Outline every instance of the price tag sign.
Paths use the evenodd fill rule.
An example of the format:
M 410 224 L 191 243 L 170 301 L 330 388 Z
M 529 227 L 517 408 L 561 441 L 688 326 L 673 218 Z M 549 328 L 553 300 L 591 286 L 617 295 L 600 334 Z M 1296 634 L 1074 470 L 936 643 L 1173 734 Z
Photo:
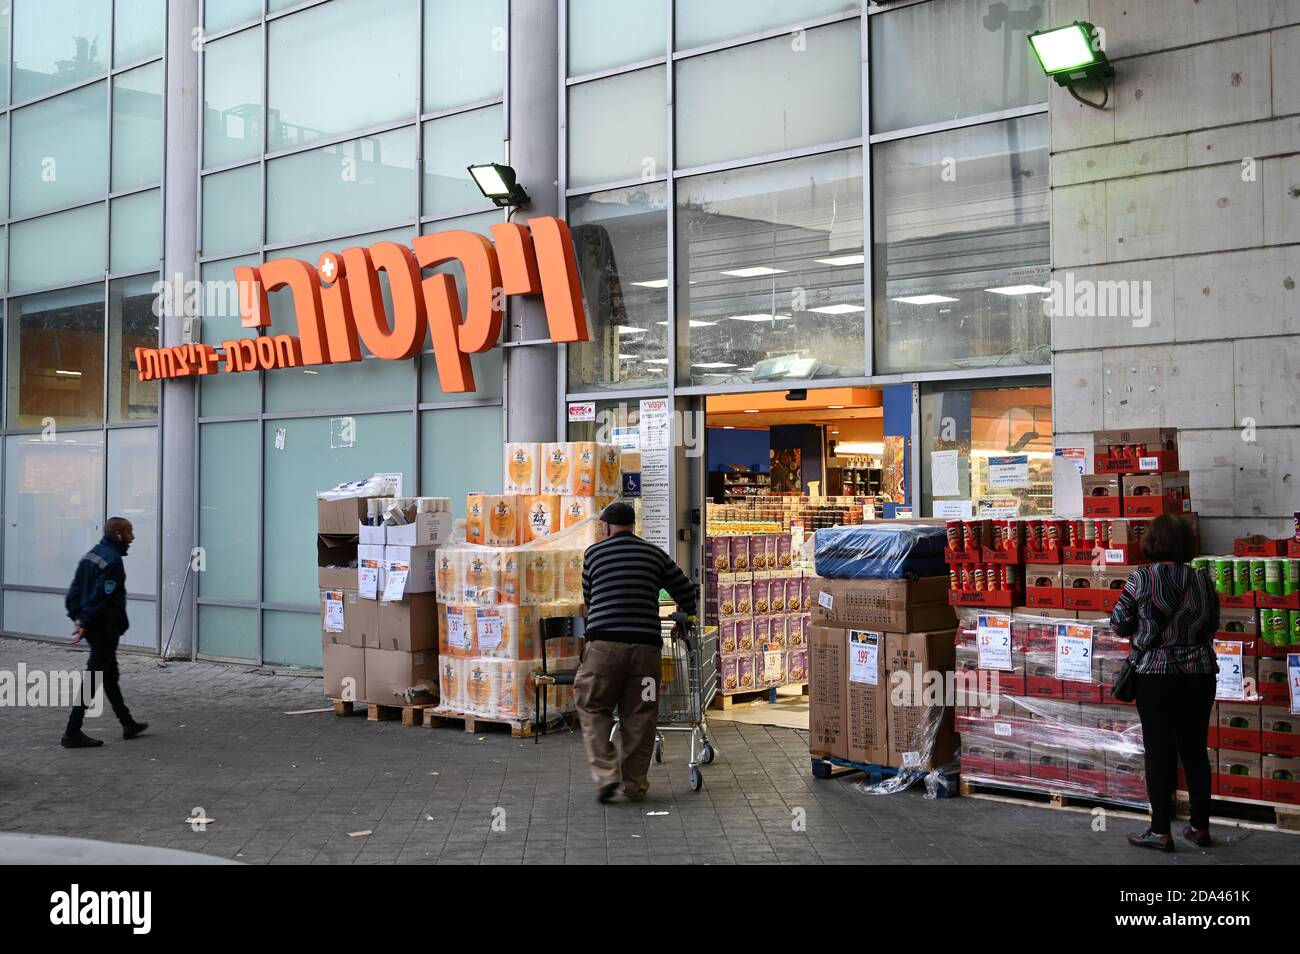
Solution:
M 1142 471 L 1158 471 L 1160 466 L 1158 457 L 1153 456 L 1139 457 L 1139 469 Z
M 977 647 L 979 668 L 992 670 L 1009 671 L 1013 670 L 1011 642 L 1011 617 L 1004 615 L 981 615 L 977 618 Z
M 495 609 L 481 609 L 477 611 L 476 624 L 476 631 L 480 650 L 492 650 L 498 648 L 502 641 L 502 619 L 499 611 Z
M 470 603 L 474 603 L 478 601 L 479 586 L 476 584 L 464 584 L 464 600 Z
M 409 564 L 398 562 L 388 563 L 388 565 L 382 599 L 391 602 L 401 601 L 410 570 Z
M 1061 623 L 1057 627 L 1056 678 L 1068 681 L 1089 683 L 1094 682 L 1093 673 L 1093 629 L 1088 625 Z
M 378 562 L 371 560 L 361 560 L 358 566 L 358 579 L 359 597 L 372 600 L 377 599 L 379 572 Z
M 447 618 L 448 642 L 450 647 L 465 650 L 469 649 L 469 640 L 466 630 L 463 612 L 460 608 L 448 606 Z
M 1125 554 L 1123 550 L 1113 549 L 1105 549 L 1105 562 L 1108 564 L 1124 564 L 1126 560 Z
M 1243 642 L 1216 640 L 1212 642 L 1218 665 L 1218 671 L 1216 681 L 1216 698 L 1227 700 L 1245 700 L 1245 691 L 1243 669 Z
M 1004 722 L 996 721 L 993 723 L 995 736 L 1000 737 L 1011 737 L 1013 734 L 1013 728 L 1010 722 Z
M 340 633 L 344 631 L 343 595 L 341 591 L 326 591 L 325 600 L 324 631 L 334 633 Z
M 763 652 L 764 662 L 764 682 L 782 682 L 784 678 L 783 666 L 784 662 L 784 653 L 779 650 L 774 651 L 767 651 Z
M 874 686 L 878 685 L 878 669 L 879 647 L 883 636 L 877 632 L 850 630 L 849 637 L 850 682 Z
M 1290 713 L 1295 714 L 1300 714 L 1300 653 L 1289 653 L 1287 659 L 1287 674 L 1290 698 Z
M 833 597 L 830 592 L 823 590 L 819 592 L 818 599 L 818 605 L 823 608 L 830 610 L 833 608 Z

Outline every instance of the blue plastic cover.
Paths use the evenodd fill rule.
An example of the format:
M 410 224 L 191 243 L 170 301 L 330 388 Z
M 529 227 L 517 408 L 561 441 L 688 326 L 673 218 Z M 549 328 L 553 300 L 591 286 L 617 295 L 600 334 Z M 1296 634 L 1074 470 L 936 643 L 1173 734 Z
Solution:
M 946 532 L 944 525 L 922 525 L 881 521 L 868 524 L 844 526 L 817 530 L 814 536 L 815 569 L 818 576 L 833 579 L 911 579 L 947 575 L 945 559 Z

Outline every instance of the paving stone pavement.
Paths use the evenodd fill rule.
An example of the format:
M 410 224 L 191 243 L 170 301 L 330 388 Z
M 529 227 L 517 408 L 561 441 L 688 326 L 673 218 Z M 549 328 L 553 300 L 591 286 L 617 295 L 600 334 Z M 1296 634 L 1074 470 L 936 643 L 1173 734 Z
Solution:
M 172 663 L 162 668 L 153 656 L 119 654 L 127 705 L 152 727 L 146 735 L 125 743 L 109 711 L 86 728 L 108 744 L 96 750 L 65 751 L 57 745 L 67 712 L 50 708 L 0 708 L 0 831 L 66 835 L 208 853 L 255 864 L 332 863 L 580 863 L 617 864 L 848 863 L 1165 864 L 1295 863 L 1300 860 L 1300 835 L 1229 828 L 1218 830 L 1225 843 L 1206 853 L 1182 846 L 1171 856 L 1129 848 L 1123 835 L 1140 824 L 1114 817 L 1105 832 L 1093 832 L 1091 815 L 970 799 L 926 799 L 919 789 L 888 796 L 867 796 L 855 788 L 860 775 L 819 781 L 811 778 L 804 731 L 717 721 L 710 725 L 719 751 L 700 793 L 689 791 L 682 736 L 669 736 L 663 765 L 652 766 L 650 795 L 644 803 L 596 804 L 579 737 L 566 731 L 535 743 L 494 732 L 471 734 L 449 727 L 427 729 L 319 713 L 289 716 L 285 712 L 324 706 L 320 679 L 215 663 Z M 0 670 L 79 668 L 84 650 L 0 636 Z M 196 833 L 184 821 L 199 807 L 215 822 Z M 806 828 L 793 830 L 799 808 Z

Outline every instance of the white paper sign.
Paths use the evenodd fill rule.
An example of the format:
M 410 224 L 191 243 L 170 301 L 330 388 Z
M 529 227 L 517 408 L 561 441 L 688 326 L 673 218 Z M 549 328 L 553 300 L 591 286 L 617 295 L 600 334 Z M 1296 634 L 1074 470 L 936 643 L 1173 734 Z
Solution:
M 1009 671 L 1013 670 L 1011 642 L 1011 617 L 1004 615 L 981 615 L 977 619 L 977 648 L 979 668 L 992 670 Z
M 932 451 L 930 456 L 931 486 L 932 497 L 952 497 L 960 494 L 958 474 L 958 450 L 953 450 Z
M 877 632 L 850 630 L 849 639 L 850 682 L 878 686 L 878 657 L 881 634 Z
M 774 651 L 764 651 L 764 682 L 778 682 L 784 679 L 783 667 L 784 663 L 784 651 L 778 650 Z
M 479 648 L 487 650 L 498 648 L 501 644 L 502 638 L 502 620 L 498 610 L 479 610 L 476 621 L 476 628 Z
M 358 585 L 360 598 L 373 600 L 377 598 L 379 571 L 377 561 L 363 560 L 358 563 Z
M 275 450 L 285 450 L 286 434 L 286 428 L 280 427 L 275 430 L 274 444 Z
M 641 455 L 641 468 L 642 532 L 643 538 L 671 554 L 670 529 L 671 525 L 669 463 L 671 452 L 672 407 L 667 398 L 641 400 L 639 426 Z
M 1243 642 L 1216 640 L 1212 642 L 1218 665 L 1218 671 L 1216 679 L 1216 698 L 1227 700 L 1245 700 L 1245 691 L 1243 665 Z
M 459 612 L 451 612 L 450 607 L 447 616 L 448 642 L 451 647 L 459 649 L 468 649 L 469 645 L 463 613 Z
M 997 519 L 1014 517 L 1019 515 L 1019 502 L 1013 498 L 980 498 L 978 513 L 978 517 Z
M 1158 471 L 1160 466 L 1159 458 L 1154 456 L 1148 457 L 1139 457 L 1139 469 L 1142 471 Z
M 1070 447 L 1061 447 L 1054 450 L 1055 457 L 1068 461 L 1074 464 L 1077 471 L 1078 475 L 1084 475 L 1086 467 L 1086 451 L 1084 448 Z
M 1057 627 L 1056 664 L 1056 678 L 1067 681 L 1089 683 L 1093 682 L 1093 631 L 1090 625 L 1059 623 Z
M 1295 714 L 1300 714 L 1300 653 L 1289 653 L 1287 659 L 1287 674 L 1290 696 L 1290 713 Z
M 1000 722 L 994 721 L 994 728 L 995 736 L 1000 737 L 1011 737 L 1013 734 L 1013 726 L 1007 722 Z
M 1108 549 L 1105 552 L 1105 562 L 1108 564 L 1124 564 L 1126 561 L 1124 550 Z
M 595 402 L 570 402 L 568 405 L 568 422 L 594 422 L 596 418 Z
M 974 507 L 972 500 L 934 500 L 932 508 L 933 517 L 944 519 L 969 519 L 973 517 Z
M 833 609 L 833 597 L 830 592 L 823 590 L 818 593 L 818 602 L 819 606 L 828 610 Z
M 391 602 L 400 601 L 403 596 L 410 569 L 409 564 L 395 562 L 388 565 L 382 599 Z
M 993 489 L 1000 489 L 1023 488 L 1029 486 L 1028 469 L 1028 455 L 1021 455 L 993 457 L 988 458 L 989 476 L 988 486 Z
M 326 593 L 324 622 L 323 624 L 325 632 L 340 633 L 344 631 L 343 593 L 338 591 L 331 591 Z

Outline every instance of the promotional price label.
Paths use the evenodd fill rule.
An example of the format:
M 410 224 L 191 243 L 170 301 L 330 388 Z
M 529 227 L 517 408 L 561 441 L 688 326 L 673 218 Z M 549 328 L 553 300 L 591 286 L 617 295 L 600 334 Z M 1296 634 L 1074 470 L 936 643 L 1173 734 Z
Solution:
M 1011 737 L 1013 734 L 1013 728 L 1011 724 L 1007 722 L 994 721 L 994 732 L 996 737 Z
M 382 599 L 386 601 L 394 602 L 402 599 L 410 569 L 409 564 L 398 562 L 393 562 L 388 565 Z
M 464 650 L 469 648 L 469 642 L 466 630 L 463 612 L 456 608 L 449 606 L 447 616 L 448 642 L 451 647 Z
M 1093 628 L 1087 625 L 1062 623 L 1057 625 L 1056 678 L 1069 681 L 1089 683 L 1093 682 Z
M 764 682 L 781 682 L 784 678 L 783 666 L 784 662 L 784 653 L 779 650 L 774 651 L 764 651 L 763 655 L 764 661 Z
M 879 647 L 883 636 L 877 632 L 850 630 L 849 637 L 850 682 L 875 686 L 878 685 L 878 663 Z
M 1158 471 L 1160 466 L 1158 457 L 1153 456 L 1139 457 L 1139 469 L 1143 471 Z
M 833 609 L 833 597 L 830 592 L 823 590 L 819 592 L 818 599 L 819 606 L 828 610 Z
M 343 595 L 341 591 L 328 591 L 325 595 L 325 601 L 326 607 L 324 619 L 324 628 L 325 632 L 340 633 L 344 631 Z
M 1218 665 L 1218 671 L 1216 681 L 1216 698 L 1227 700 L 1245 700 L 1245 691 L 1243 669 L 1243 642 L 1216 640 L 1212 642 Z
M 1011 617 L 1006 615 L 981 615 L 977 618 L 977 647 L 979 668 L 992 670 L 1009 671 L 1013 670 L 1011 642 Z
M 490 610 L 480 610 L 477 615 L 476 628 L 479 648 L 484 651 L 498 648 L 502 641 L 502 620 L 498 610 L 492 609 Z
M 1115 549 L 1105 549 L 1105 562 L 1108 564 L 1124 564 L 1126 559 L 1124 551 Z
M 570 402 L 568 405 L 568 418 L 569 422 L 588 422 L 595 421 L 596 410 L 594 402 Z
M 1287 674 L 1290 693 L 1290 713 L 1295 714 L 1300 714 L 1300 653 L 1289 653 L 1287 659 Z
M 373 600 L 377 598 L 379 571 L 378 561 L 363 560 L 359 562 L 358 573 L 358 585 L 360 598 Z

